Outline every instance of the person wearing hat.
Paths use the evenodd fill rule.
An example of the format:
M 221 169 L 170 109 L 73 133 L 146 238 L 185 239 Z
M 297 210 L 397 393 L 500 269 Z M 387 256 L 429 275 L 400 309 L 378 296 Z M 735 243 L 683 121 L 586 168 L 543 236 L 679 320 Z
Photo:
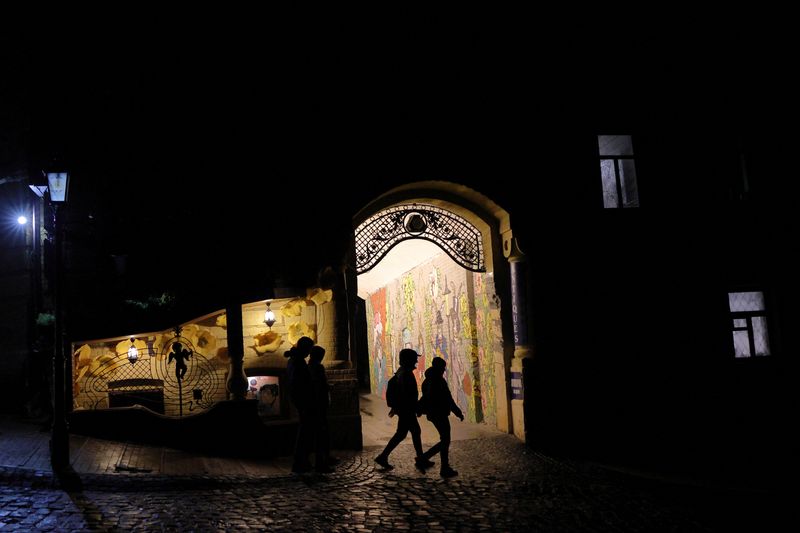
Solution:
M 417 364 L 418 353 L 412 349 L 407 348 L 400 351 L 399 356 L 400 367 L 392 379 L 397 381 L 387 385 L 387 402 L 391 409 L 390 416 L 397 413 L 398 419 L 396 432 L 391 438 L 385 448 L 374 460 L 378 464 L 387 470 L 394 468 L 388 461 L 389 455 L 399 443 L 403 441 L 409 432 L 411 433 L 412 441 L 417 456 L 414 462 L 421 468 L 432 466 L 434 464 L 426 459 L 420 459 L 423 454 L 421 436 L 421 431 L 417 418 L 418 387 L 414 371 Z

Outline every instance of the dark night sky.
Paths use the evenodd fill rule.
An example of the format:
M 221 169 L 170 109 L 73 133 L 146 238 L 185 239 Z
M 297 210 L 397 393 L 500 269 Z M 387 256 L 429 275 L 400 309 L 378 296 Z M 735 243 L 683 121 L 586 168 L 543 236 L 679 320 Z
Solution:
M 566 130 L 588 118 L 604 119 L 602 110 L 626 111 L 644 121 L 662 113 L 721 112 L 729 105 L 743 106 L 741 97 L 761 79 L 777 87 L 783 74 L 758 52 L 769 48 L 733 26 L 711 33 L 702 28 L 642 30 L 615 35 L 588 24 L 567 24 L 563 30 L 552 28 L 547 20 L 475 12 L 442 16 L 403 13 L 375 17 L 317 14 L 285 21 L 216 20 L 214 25 L 154 18 L 128 21 L 124 28 L 108 24 L 85 34 L 73 28 L 10 39 L 3 51 L 3 104 L 20 123 L 28 124 L 32 168 L 56 156 L 72 171 L 70 216 L 87 223 L 104 254 L 129 254 L 129 285 L 144 294 L 151 287 L 220 285 L 230 263 L 239 280 L 259 280 L 242 289 L 249 296 L 262 290 L 269 275 L 308 280 L 320 260 L 305 260 L 311 243 L 323 263 L 340 259 L 349 219 L 368 200 L 400 183 L 428 179 L 447 179 L 480 188 L 489 170 L 512 183 L 528 171 L 514 166 L 531 146 L 527 142 L 559 119 Z M 621 85 L 619 72 L 634 74 Z M 683 101 L 695 103 L 693 109 L 681 109 Z

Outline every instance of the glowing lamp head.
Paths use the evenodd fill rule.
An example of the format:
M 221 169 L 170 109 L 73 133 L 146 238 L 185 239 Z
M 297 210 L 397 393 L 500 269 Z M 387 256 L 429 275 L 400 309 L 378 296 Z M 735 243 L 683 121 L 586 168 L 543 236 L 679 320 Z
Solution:
M 267 302 L 267 308 L 264 317 L 264 322 L 270 329 L 275 322 L 276 321 L 275 314 L 270 308 L 270 302 Z
M 69 174 L 66 172 L 48 172 L 46 174 L 48 182 L 48 188 L 50 195 L 51 202 L 56 203 L 63 203 L 67 201 L 67 197 L 69 181 Z
M 138 350 L 134 344 L 134 339 L 132 336 L 130 339 L 131 345 L 128 350 L 127 358 L 132 365 L 138 361 L 139 354 Z

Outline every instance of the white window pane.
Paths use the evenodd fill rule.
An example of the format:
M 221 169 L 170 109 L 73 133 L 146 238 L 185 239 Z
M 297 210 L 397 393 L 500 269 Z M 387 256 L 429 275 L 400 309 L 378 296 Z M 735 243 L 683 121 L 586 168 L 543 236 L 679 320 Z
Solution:
M 733 326 L 737 328 L 741 328 L 746 327 L 746 319 L 742 318 L 738 319 L 733 319 Z
M 734 293 L 729 293 L 729 304 L 731 312 L 746 311 L 765 311 L 763 293 L 761 292 L 736 292 Z
M 619 156 L 624 155 L 629 156 L 633 156 L 632 140 L 630 135 L 598 135 L 599 156 Z
M 767 330 L 766 317 L 760 316 L 752 317 L 755 349 L 755 355 L 759 356 L 770 355 Z
M 735 353 L 735 357 L 740 358 L 746 357 L 750 357 L 750 350 L 748 336 L 747 331 L 734 331 L 733 336 Z
M 618 200 L 614 164 L 614 160 L 600 160 L 602 184 L 603 186 L 603 202 L 605 208 L 614 208 L 618 207 Z
M 633 160 L 627 159 L 619 160 L 620 177 L 622 188 L 622 207 L 639 207 L 638 190 L 636 179 L 635 165 Z

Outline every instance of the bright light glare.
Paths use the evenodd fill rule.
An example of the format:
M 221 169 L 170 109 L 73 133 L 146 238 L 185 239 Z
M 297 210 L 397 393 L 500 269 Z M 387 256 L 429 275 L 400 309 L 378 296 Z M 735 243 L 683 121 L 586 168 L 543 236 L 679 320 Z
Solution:
M 18 224 L 23 225 L 27 223 L 28 221 L 27 217 L 23 216 L 18 216 L 17 219 Z

